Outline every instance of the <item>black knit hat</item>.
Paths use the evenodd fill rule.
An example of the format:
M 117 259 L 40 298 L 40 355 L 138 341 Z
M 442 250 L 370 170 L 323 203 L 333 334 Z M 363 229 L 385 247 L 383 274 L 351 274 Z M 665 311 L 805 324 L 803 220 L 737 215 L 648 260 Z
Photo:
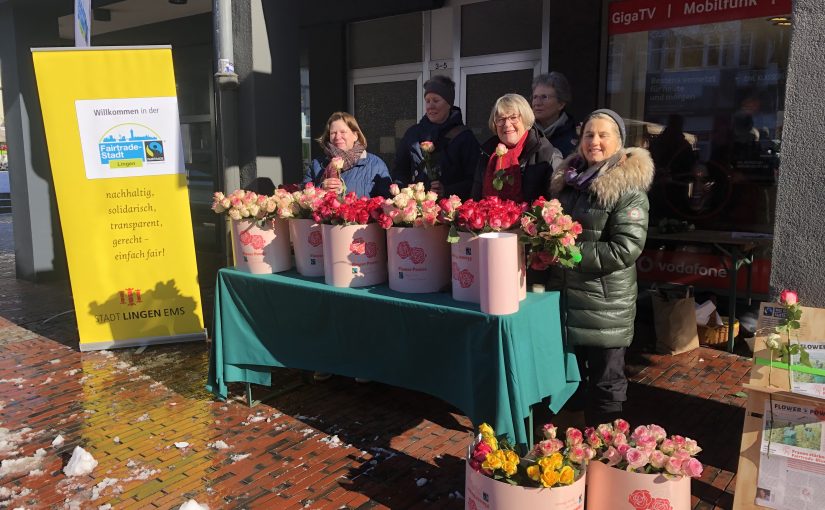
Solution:
M 451 107 L 454 103 L 455 97 L 455 83 L 448 77 L 441 75 L 435 75 L 424 84 L 425 97 L 429 93 L 434 93 L 442 97 Z
M 626 138 L 626 130 L 624 122 L 621 116 L 613 110 L 604 108 L 596 110 L 589 114 L 585 120 L 582 125 L 586 125 L 589 120 L 596 114 L 603 114 L 608 116 L 617 124 L 621 140 L 622 145 L 624 145 Z

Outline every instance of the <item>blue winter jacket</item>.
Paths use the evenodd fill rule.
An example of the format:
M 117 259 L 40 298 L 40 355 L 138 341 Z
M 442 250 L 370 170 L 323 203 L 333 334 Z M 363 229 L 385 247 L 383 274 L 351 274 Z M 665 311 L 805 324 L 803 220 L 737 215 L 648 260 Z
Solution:
M 423 158 L 420 147 L 421 141 L 432 141 L 436 147 L 433 157 L 440 170 L 440 181 L 444 188 L 444 196 L 456 195 L 464 199 L 470 198 L 474 176 L 480 156 L 480 146 L 471 130 L 464 125 L 461 110 L 453 106 L 445 123 L 435 125 L 425 115 L 419 122 L 408 129 L 399 144 L 396 154 L 392 177 L 402 188 L 412 182 L 423 182 L 429 190 L 429 183 L 423 163 Z
M 374 154 L 364 152 L 364 156 L 358 160 L 354 166 L 342 173 L 342 179 L 347 189 L 347 193 L 354 192 L 360 197 L 364 196 L 371 197 L 381 196 L 385 197 L 389 196 L 390 175 L 387 167 L 383 160 Z M 316 186 L 320 186 L 324 178 L 324 172 L 329 163 L 329 158 L 314 159 L 304 176 L 303 183 L 313 182 Z

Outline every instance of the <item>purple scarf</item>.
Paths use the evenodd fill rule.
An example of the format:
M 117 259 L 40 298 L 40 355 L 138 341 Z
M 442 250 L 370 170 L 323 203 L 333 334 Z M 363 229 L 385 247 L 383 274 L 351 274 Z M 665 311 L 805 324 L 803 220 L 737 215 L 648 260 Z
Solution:
M 588 191 L 591 184 L 601 173 L 602 169 L 609 168 L 615 165 L 623 157 L 623 151 L 617 151 L 617 153 L 603 161 L 595 163 L 587 168 L 586 161 L 583 157 L 579 156 L 574 157 L 571 161 L 571 166 L 564 171 L 564 179 L 566 184 L 579 191 Z

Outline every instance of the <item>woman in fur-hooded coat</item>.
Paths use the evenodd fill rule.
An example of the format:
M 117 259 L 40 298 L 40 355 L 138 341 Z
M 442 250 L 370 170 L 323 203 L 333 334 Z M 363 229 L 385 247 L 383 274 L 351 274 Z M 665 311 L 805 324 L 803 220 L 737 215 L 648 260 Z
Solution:
M 647 232 L 649 206 L 647 192 L 654 177 L 654 165 L 648 151 L 640 148 L 624 148 L 625 130 L 621 116 L 610 110 L 597 110 L 585 119 L 578 151 L 564 161 L 552 174 L 549 195 L 559 199 L 565 212 L 582 225 L 583 230 L 576 242 L 581 251 L 583 261 L 573 269 L 554 267 L 551 271 L 549 286 L 562 292 L 564 334 L 568 344 L 576 348 L 585 394 L 585 417 L 589 424 L 597 424 L 619 416 L 626 396 L 627 383 L 624 374 L 624 350 L 632 342 L 637 298 L 637 280 L 635 263 L 644 248 Z

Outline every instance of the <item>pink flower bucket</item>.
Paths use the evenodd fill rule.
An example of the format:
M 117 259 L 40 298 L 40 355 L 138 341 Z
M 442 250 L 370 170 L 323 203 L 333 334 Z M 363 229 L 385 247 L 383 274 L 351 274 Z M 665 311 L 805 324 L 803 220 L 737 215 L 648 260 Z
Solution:
M 455 300 L 476 303 L 480 303 L 479 264 L 479 237 L 467 232 L 458 232 L 459 238 L 458 242 L 451 244 L 452 280 L 452 295 Z M 526 299 L 527 291 L 527 271 L 525 251 L 523 243 L 518 243 L 518 270 L 517 274 L 519 293 L 519 301 Z
M 479 263 L 479 238 L 468 232 L 458 232 L 459 240 L 451 245 L 451 259 L 452 295 L 455 300 L 476 303 L 480 303 Z
M 686 476 L 674 479 L 669 479 L 660 474 L 646 474 L 630 472 L 610 467 L 600 462 L 593 461 L 588 466 L 587 510 L 687 510 L 691 508 L 690 478 Z
M 337 287 L 360 287 L 380 284 L 387 280 L 386 233 L 376 222 L 365 225 L 340 226 L 336 225 L 322 225 L 324 268 L 325 281 L 329 285 Z
M 392 227 L 387 230 L 387 240 L 389 287 L 394 291 L 409 293 L 426 293 L 437 292 L 448 285 L 450 275 L 449 258 L 449 245 L 446 240 L 448 232 L 448 226 L 437 226 L 433 227 Z
M 296 218 L 288 220 L 290 237 L 292 241 L 295 257 L 296 268 L 299 274 L 310 277 L 318 277 L 324 275 L 324 261 L 322 235 L 321 226 L 310 219 L 301 219 Z
M 495 480 L 472 469 L 467 461 L 465 465 L 465 510 L 583 510 L 585 493 L 586 478 L 584 474 L 579 479 L 569 486 L 549 488 L 539 488 L 515 486 L 508 483 Z
M 236 268 L 245 271 L 255 274 L 270 274 L 288 270 L 292 267 L 289 237 L 289 231 L 286 221 L 282 219 L 276 219 L 265 222 L 263 227 L 259 227 L 256 221 L 250 220 L 231 220 L 233 252 Z
M 518 239 L 516 234 L 510 233 L 497 232 L 481 234 L 479 240 L 480 307 L 482 312 L 495 315 L 505 315 L 516 313 L 519 308 L 518 251 Z

